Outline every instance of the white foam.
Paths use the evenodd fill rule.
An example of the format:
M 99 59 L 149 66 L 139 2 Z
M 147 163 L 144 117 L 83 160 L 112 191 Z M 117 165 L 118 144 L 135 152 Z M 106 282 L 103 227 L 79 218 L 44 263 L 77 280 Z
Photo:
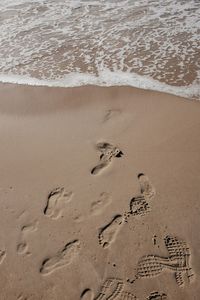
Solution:
M 142 76 L 137 74 L 118 71 L 119 72 L 113 72 L 109 70 L 104 70 L 97 76 L 92 74 L 80 73 L 71 73 L 66 75 L 62 78 L 55 80 L 41 80 L 36 78 L 24 76 L 16 75 L 0 75 L 0 81 L 4 83 L 22 84 L 36 86 L 62 87 L 76 87 L 84 85 L 89 85 L 108 86 L 130 86 L 134 87 L 139 88 L 164 92 L 171 94 L 188 98 L 200 99 L 200 85 L 194 82 L 194 83 L 188 86 L 171 86 L 167 84 L 158 81 L 146 76 Z
M 163 91 L 187 97 L 196 97 L 199 92 L 198 85 L 200 78 L 199 72 L 200 68 L 200 29 L 200 6 L 197 0 L 112 0 L 0 0 L 0 67 L 1 81 L 13 82 L 29 84 L 62 86 L 76 86 L 85 84 L 112 85 L 127 85 Z

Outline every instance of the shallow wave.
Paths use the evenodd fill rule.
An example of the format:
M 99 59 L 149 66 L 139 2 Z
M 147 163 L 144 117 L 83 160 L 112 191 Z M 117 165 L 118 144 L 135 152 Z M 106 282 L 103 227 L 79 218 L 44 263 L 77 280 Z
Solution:
M 10 83 L 30 85 L 37 86 L 62 87 L 76 87 L 84 85 L 112 86 L 130 86 L 145 89 L 153 90 L 167 93 L 188 98 L 194 99 L 198 99 L 200 96 L 200 89 L 199 84 L 193 84 L 186 86 L 172 86 L 162 82 L 160 82 L 149 77 L 136 74 L 132 73 L 120 72 L 113 72 L 109 70 L 99 72 L 98 76 L 92 74 L 80 73 L 74 73 L 66 74 L 62 79 L 48 80 L 44 80 L 31 77 L 16 75 L 0 75 L 0 81 L 6 83 Z
M 168 0 L 164 1 L 158 0 L 142 0 L 138 1 L 130 0 L 36 0 L 0 0 L 0 81 L 55 86 L 76 86 L 86 84 L 96 84 L 108 86 L 113 85 L 127 85 L 163 91 L 191 98 L 200 98 L 200 90 L 199 86 L 200 80 L 200 0 Z

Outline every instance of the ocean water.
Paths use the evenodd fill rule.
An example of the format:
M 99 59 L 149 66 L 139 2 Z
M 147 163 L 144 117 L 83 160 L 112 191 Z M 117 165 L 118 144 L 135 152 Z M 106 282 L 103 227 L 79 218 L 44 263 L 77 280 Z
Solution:
M 190 98 L 200 98 L 200 0 L 108 0 L 0 0 L 0 81 L 37 85 L 60 86 L 75 86 L 93 84 L 106 86 L 119 85 L 127 85 L 166 92 Z

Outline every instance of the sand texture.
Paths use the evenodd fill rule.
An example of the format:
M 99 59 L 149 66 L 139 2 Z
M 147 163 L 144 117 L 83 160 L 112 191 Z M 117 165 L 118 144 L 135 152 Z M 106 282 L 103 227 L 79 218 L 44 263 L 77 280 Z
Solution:
M 89 86 L 77 88 L 56 88 L 21 86 L 0 84 L 0 275 L 0 300 L 182 300 L 198 300 L 200 296 L 200 147 L 200 103 L 165 94 L 125 87 L 106 88 Z

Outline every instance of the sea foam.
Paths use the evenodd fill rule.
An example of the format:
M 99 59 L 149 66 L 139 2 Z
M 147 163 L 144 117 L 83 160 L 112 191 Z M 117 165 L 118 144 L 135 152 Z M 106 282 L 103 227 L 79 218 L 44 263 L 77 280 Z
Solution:
M 171 86 L 167 84 L 153 79 L 149 77 L 136 74 L 118 71 L 119 72 L 113 72 L 109 70 L 101 71 L 98 77 L 92 74 L 80 73 L 71 73 L 66 75 L 62 78 L 55 80 L 43 80 L 31 77 L 16 75 L 0 75 L 0 81 L 4 83 L 9 83 L 30 85 L 37 86 L 62 87 L 76 87 L 85 85 L 112 86 L 128 86 L 145 89 L 163 92 L 192 99 L 196 99 L 200 98 L 200 85 L 196 83 L 192 84 L 188 86 Z
M 107 86 L 116 85 L 127 85 L 167 92 L 191 98 L 198 98 L 200 93 L 198 86 L 200 82 L 200 5 L 198 0 L 143 0 L 137 1 L 127 0 L 0 0 L 0 81 L 5 82 L 10 82 L 39 85 L 58 86 L 77 86 L 87 84 L 95 84 Z

